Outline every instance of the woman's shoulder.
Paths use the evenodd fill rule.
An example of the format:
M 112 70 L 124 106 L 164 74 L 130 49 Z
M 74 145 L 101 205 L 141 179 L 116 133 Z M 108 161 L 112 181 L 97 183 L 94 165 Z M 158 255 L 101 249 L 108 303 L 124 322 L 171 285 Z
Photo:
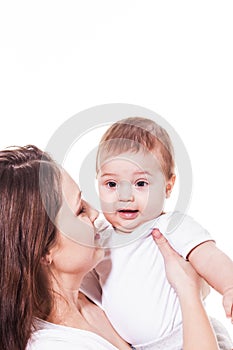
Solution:
M 91 350 L 97 349 L 104 350 L 116 350 L 116 347 L 115 347 L 103 338 L 93 332 L 55 324 L 40 320 L 37 319 L 35 325 L 36 329 L 33 333 L 28 343 L 26 350 L 50 350 L 54 348 L 57 350 L 77 350 L 78 347 L 83 349 L 87 348 Z

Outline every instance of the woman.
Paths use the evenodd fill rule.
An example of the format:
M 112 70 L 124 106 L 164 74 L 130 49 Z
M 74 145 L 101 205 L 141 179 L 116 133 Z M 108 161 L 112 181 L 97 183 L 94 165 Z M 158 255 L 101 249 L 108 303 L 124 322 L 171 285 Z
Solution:
M 44 350 L 53 348 L 70 350 L 77 349 L 130 349 L 129 345 L 118 335 L 109 322 L 103 310 L 89 300 L 79 290 L 82 279 L 103 257 L 103 250 L 94 245 L 95 232 L 93 224 L 98 214 L 82 198 L 78 187 L 65 171 L 60 169 L 49 156 L 33 145 L 0 152 L 0 191 L 1 195 L 0 206 L 0 264 L 1 268 L 0 279 L 0 349 L 5 350 Z M 184 349 L 219 349 L 216 340 L 202 305 L 200 296 L 201 284 L 200 279 L 188 263 L 178 256 L 159 233 L 155 231 L 154 238 L 164 256 L 168 279 L 179 296 L 183 315 L 184 327 Z M 77 232 L 85 238 L 85 244 L 78 244 L 71 236 Z M 67 213 L 73 223 L 67 224 Z M 64 229 L 63 234 L 56 228 L 55 221 L 60 230 Z M 71 210 L 73 214 L 68 213 L 67 208 Z M 187 288 L 181 288 L 185 284 Z

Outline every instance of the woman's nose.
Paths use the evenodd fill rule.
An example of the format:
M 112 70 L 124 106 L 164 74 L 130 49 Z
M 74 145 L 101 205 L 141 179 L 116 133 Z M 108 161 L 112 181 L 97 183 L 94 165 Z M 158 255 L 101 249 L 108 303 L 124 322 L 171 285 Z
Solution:
M 92 208 L 91 207 L 90 219 L 93 224 L 94 222 L 97 218 L 99 214 L 99 213 L 96 209 Z
M 90 204 L 85 201 L 83 202 L 85 202 L 85 206 L 87 211 L 87 215 L 92 223 L 94 223 L 94 222 L 98 216 L 99 214 L 99 212 L 95 209 L 93 207 L 92 208 Z

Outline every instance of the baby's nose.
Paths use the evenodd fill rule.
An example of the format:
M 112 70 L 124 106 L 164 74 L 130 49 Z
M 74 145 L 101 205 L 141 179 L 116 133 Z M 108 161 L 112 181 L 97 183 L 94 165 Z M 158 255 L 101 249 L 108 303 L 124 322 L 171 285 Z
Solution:
M 135 198 L 133 197 L 132 184 L 130 182 L 126 181 L 121 181 L 118 186 L 117 191 L 119 200 L 122 201 L 131 201 Z

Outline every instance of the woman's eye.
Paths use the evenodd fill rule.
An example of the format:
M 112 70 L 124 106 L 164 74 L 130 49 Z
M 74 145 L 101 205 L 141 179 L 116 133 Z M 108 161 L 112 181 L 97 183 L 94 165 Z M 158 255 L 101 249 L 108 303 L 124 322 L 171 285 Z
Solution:
M 116 182 L 112 181 L 108 181 L 110 182 L 107 182 L 107 187 L 112 188 L 118 187 L 117 186 Z
M 149 184 L 145 181 L 141 180 L 142 181 L 138 181 L 136 184 L 137 187 L 144 187 L 148 185 Z
M 76 215 L 78 216 L 79 215 L 85 213 L 85 209 L 86 209 L 84 205 L 82 205 L 79 209 Z

